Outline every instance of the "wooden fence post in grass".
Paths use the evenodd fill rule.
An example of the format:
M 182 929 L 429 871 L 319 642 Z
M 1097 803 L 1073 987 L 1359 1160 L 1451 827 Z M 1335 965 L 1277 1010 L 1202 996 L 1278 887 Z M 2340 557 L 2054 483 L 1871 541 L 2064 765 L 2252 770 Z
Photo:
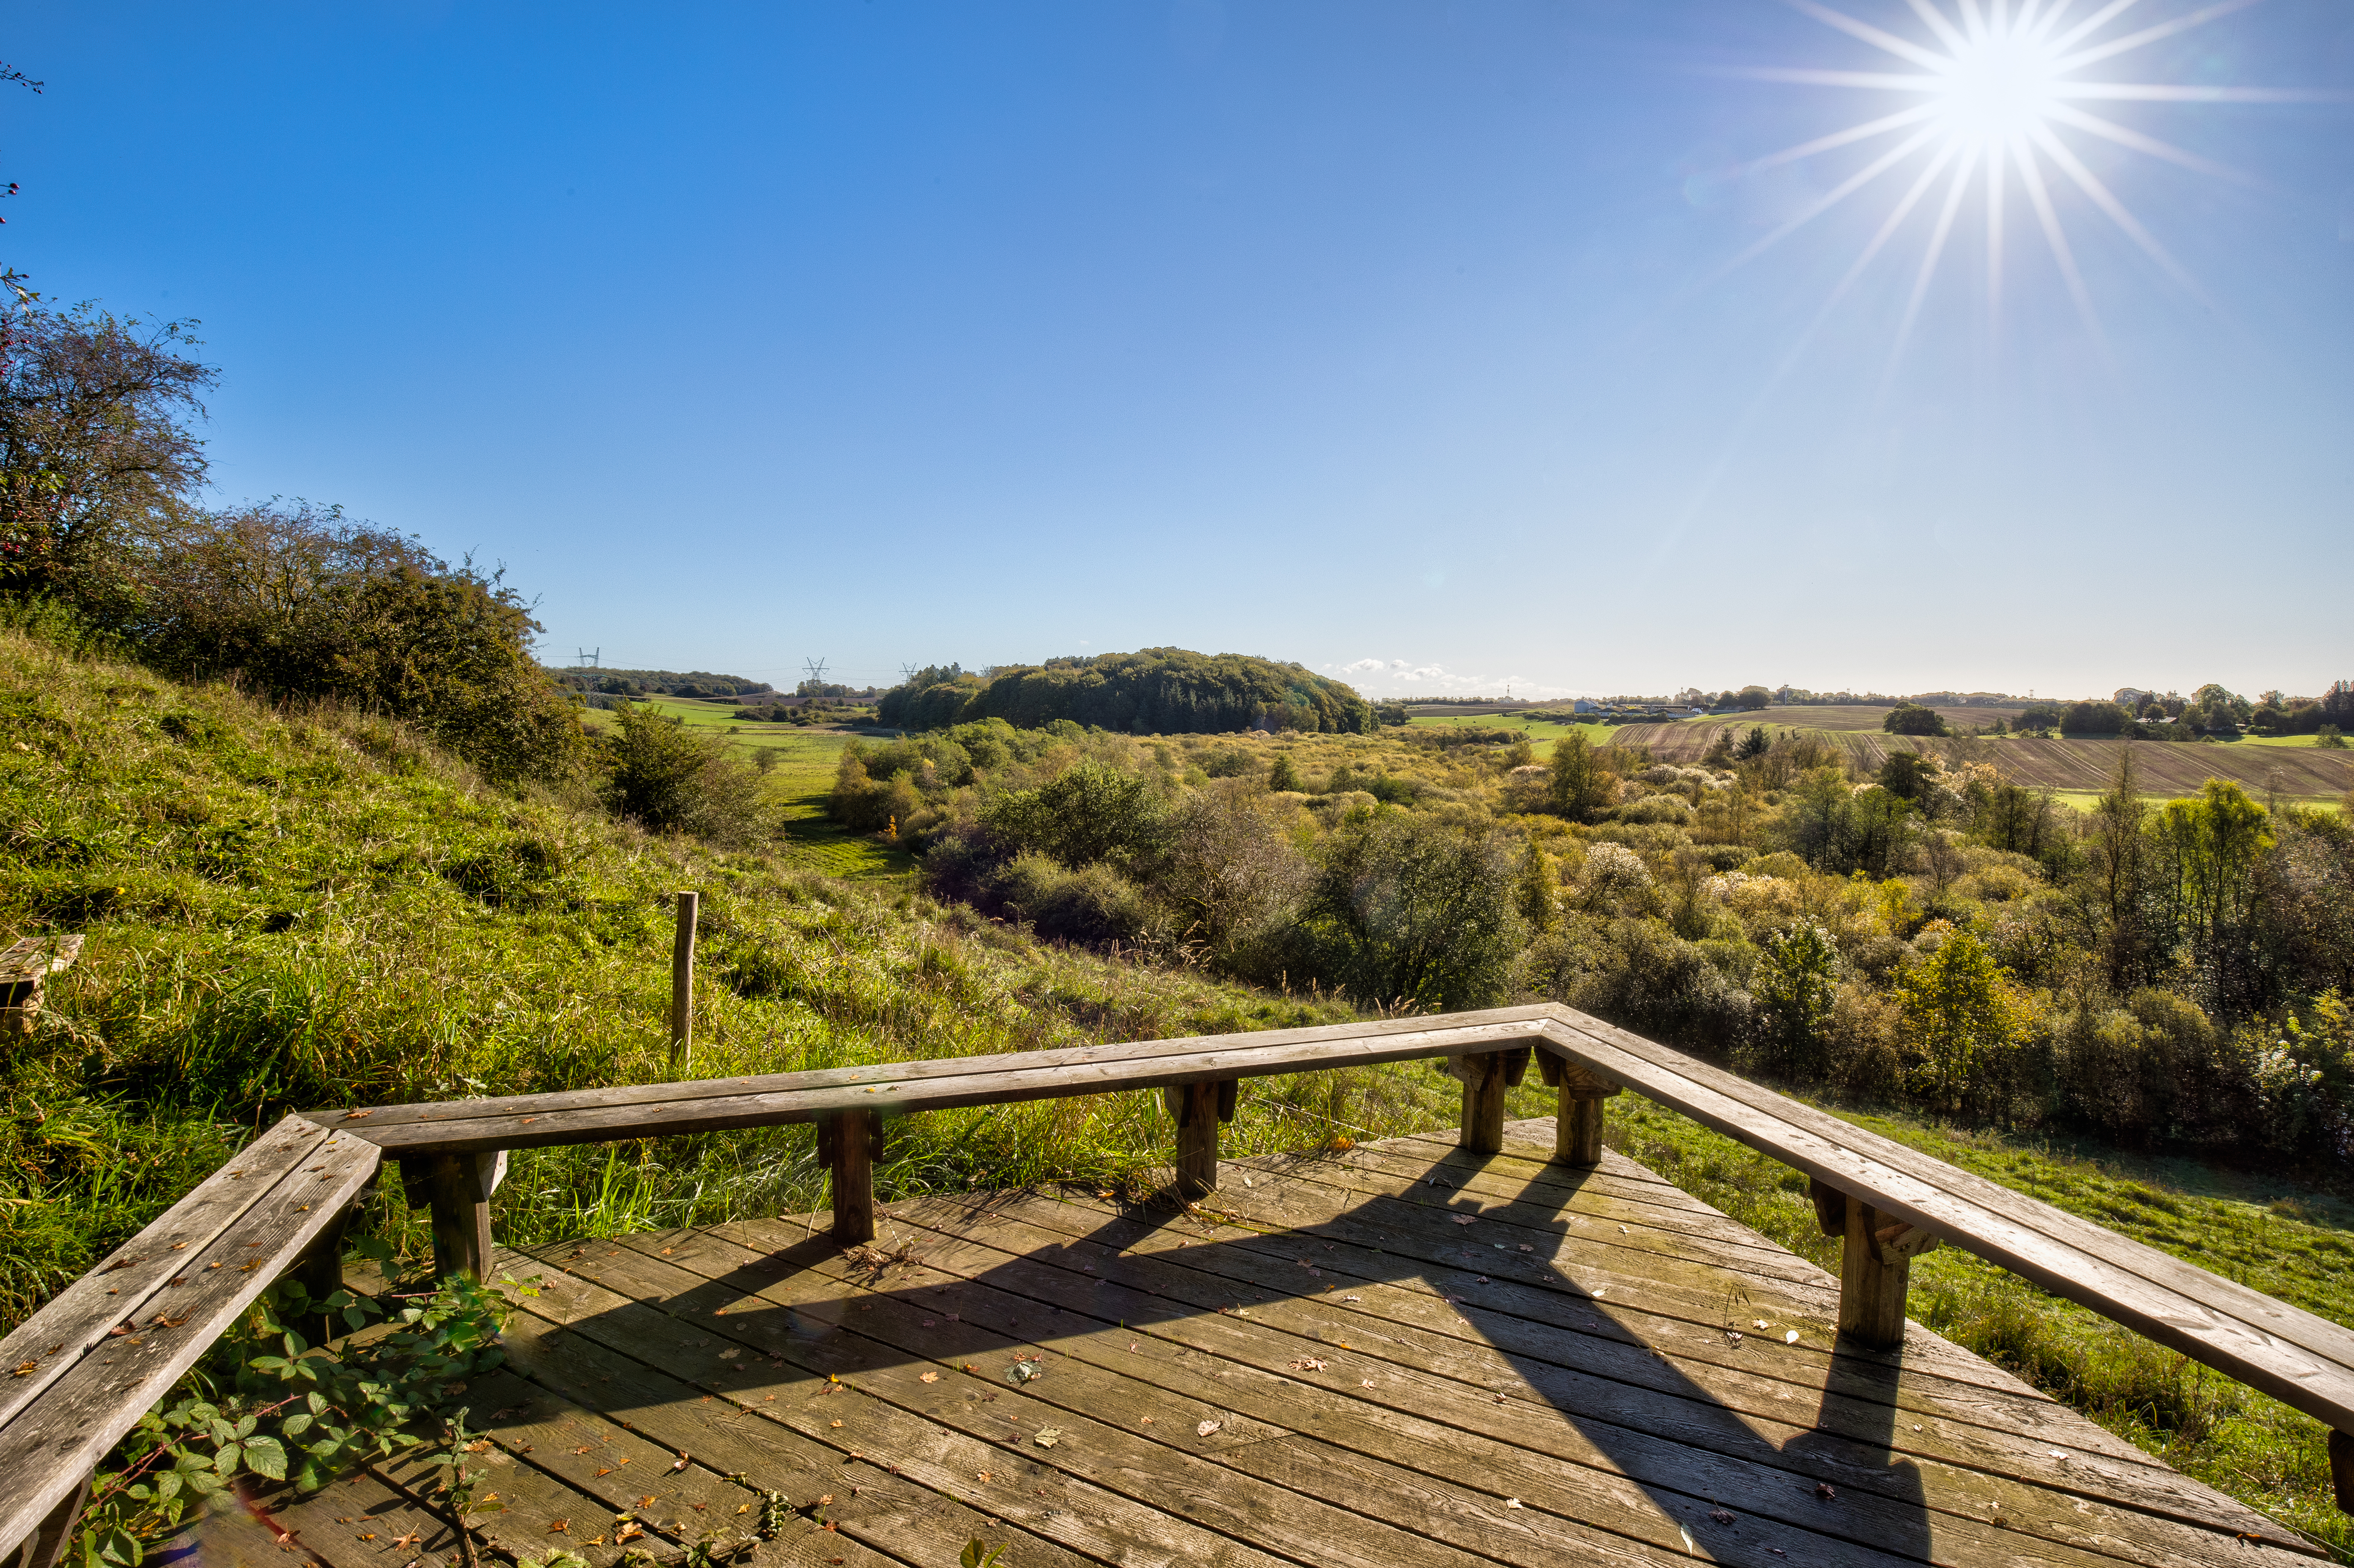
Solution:
M 670 1071 L 675 1075 L 683 1075 L 690 1065 L 692 1049 L 694 953 L 699 908 L 699 893 L 682 889 L 676 893 L 676 930 L 673 948 Z
M 80 933 L 49 938 L 31 937 L 22 938 L 0 953 L 0 1033 L 30 1033 L 41 1005 L 43 984 L 47 976 L 72 966 L 85 941 Z
M 1506 1091 L 1522 1082 L 1532 1051 L 1525 1047 L 1450 1057 L 1446 1070 L 1463 1084 L 1459 1146 L 1469 1153 L 1496 1153 L 1501 1150 Z
M 1938 1246 L 1937 1236 L 1896 1216 L 1886 1214 L 1817 1179 L 1810 1179 L 1809 1191 L 1822 1231 L 1843 1239 L 1839 1332 L 1871 1349 L 1895 1349 L 1903 1343 L 1911 1259 Z
M 1164 1103 L 1178 1128 L 1174 1166 L 1179 1194 L 1191 1202 L 1216 1189 L 1218 1180 L 1220 1124 L 1232 1121 L 1236 1103 L 1236 1082 L 1233 1079 L 1173 1086 L 1164 1089 Z
M 1604 1101 L 1621 1093 L 1620 1088 L 1548 1053 L 1539 1054 L 1540 1071 L 1545 1084 L 1557 1089 L 1555 1162 L 1580 1167 L 1597 1167 L 1603 1155 Z
M 820 1160 L 829 1170 L 832 1221 L 832 1234 L 837 1243 L 848 1247 L 872 1241 L 875 1233 L 872 1169 L 883 1148 L 882 1115 L 875 1111 L 849 1111 L 822 1116 L 818 1122 Z
M 2354 1514 L 2354 1436 L 2341 1430 L 2332 1429 L 2328 1434 L 2327 1447 L 2337 1506 L 2343 1511 Z

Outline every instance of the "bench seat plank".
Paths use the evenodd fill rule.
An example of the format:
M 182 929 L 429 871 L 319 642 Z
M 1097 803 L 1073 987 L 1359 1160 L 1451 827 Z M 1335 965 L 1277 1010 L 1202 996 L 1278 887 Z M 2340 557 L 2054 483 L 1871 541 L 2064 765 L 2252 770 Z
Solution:
M 860 1075 L 811 1087 L 807 1073 L 756 1078 L 745 1092 L 711 1097 L 546 1107 L 546 1098 L 576 1102 L 579 1096 L 522 1096 L 473 1103 L 463 1117 L 379 1124 L 332 1110 L 308 1113 L 323 1126 L 366 1137 L 390 1156 L 405 1158 L 693 1133 L 807 1121 L 848 1111 L 899 1113 L 1168 1086 L 1175 1085 L 1494 1050 L 1529 1043 L 1546 1021 L 1538 1017 L 1360 1033 L 1335 1039 L 1325 1033 L 1271 1044 L 1235 1045 L 1121 1060 L 1072 1060 L 1055 1051 L 901 1064 L 855 1070 Z
M 2328 1322 L 1995 1184 L 1961 1181 L 1955 1168 L 1678 1054 L 1616 1030 L 1563 1008 L 1565 1018 L 1545 1030 L 1546 1048 L 1946 1239 L 2342 1430 L 2354 1427 L 2354 1336 Z M 2085 1228 L 2099 1233 L 2097 1250 L 2076 1241 Z
M 0 1498 L 0 1552 L 22 1541 L 97 1465 L 136 1422 L 351 1202 L 376 1172 L 381 1157 L 365 1139 L 321 1139 L 313 1158 L 257 1171 L 236 1160 L 223 1175 L 241 1170 L 262 1190 L 207 1241 L 175 1253 L 166 1245 L 156 1250 L 183 1261 L 129 1310 L 113 1307 L 130 1296 L 107 1298 L 115 1315 L 87 1351 L 53 1373 L 42 1393 L 0 1427 L 0 1474 L 13 1484 Z M 283 1124 L 262 1142 L 273 1158 L 287 1146 Z M 148 1252 L 144 1232 L 122 1251 L 125 1256 Z

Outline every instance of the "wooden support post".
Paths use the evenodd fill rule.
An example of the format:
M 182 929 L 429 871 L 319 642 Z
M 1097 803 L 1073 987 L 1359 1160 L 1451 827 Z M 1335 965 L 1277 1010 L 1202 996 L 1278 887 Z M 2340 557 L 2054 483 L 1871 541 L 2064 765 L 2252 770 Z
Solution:
M 489 1214 L 490 1199 L 506 1172 L 506 1151 L 475 1154 L 440 1154 L 401 1162 L 404 1191 L 410 1207 L 429 1209 L 435 1255 L 434 1275 L 437 1279 L 462 1273 L 480 1280 L 485 1277 L 493 1244 Z
M 1175 1161 L 1176 1184 L 1181 1196 L 1190 1202 L 1215 1190 L 1218 1182 L 1220 1124 L 1232 1120 L 1235 1107 L 1236 1082 L 1230 1079 L 1174 1086 L 1164 1090 L 1164 1103 L 1177 1127 Z
M 673 950 L 670 1068 L 674 1075 L 683 1075 L 690 1066 L 692 1051 L 694 955 L 699 908 L 699 892 L 683 890 L 676 892 L 676 927 Z
M 832 1236 L 842 1245 L 853 1246 L 872 1241 L 875 1234 L 873 1171 L 883 1146 L 882 1116 L 878 1111 L 845 1111 L 823 1117 L 819 1123 L 821 1160 L 828 1166 L 832 1213 Z
M 1528 1046 L 1454 1057 L 1447 1071 L 1463 1084 L 1459 1147 L 1468 1152 L 1489 1154 L 1501 1151 L 1506 1091 L 1522 1079 L 1531 1052 Z
M 1938 1246 L 1938 1237 L 1896 1216 L 1882 1214 L 1858 1198 L 1841 1192 L 1817 1178 L 1810 1180 L 1809 1190 L 1822 1231 L 1843 1238 L 1839 1331 L 1867 1348 L 1885 1350 L 1903 1344 L 1911 1259 Z
M 345 1242 L 352 1210 L 340 1210 L 301 1256 L 292 1273 L 302 1284 L 313 1306 L 343 1288 Z M 340 1317 L 321 1311 L 313 1314 L 299 1325 L 299 1330 L 314 1344 L 324 1344 L 347 1327 Z
M 1543 1081 L 1557 1089 L 1555 1162 L 1589 1169 L 1600 1163 L 1604 1150 L 1605 1100 L 1622 1093 L 1621 1088 L 1547 1052 L 1538 1054 Z
M 90 1500 L 94 1477 L 85 1475 L 77 1487 L 64 1497 L 21 1547 L 9 1552 L 5 1568 L 56 1568 L 63 1560 L 74 1537 L 74 1527 Z
M 47 976 L 72 966 L 85 941 L 80 934 L 22 938 L 0 953 L 0 1034 L 31 1034 L 42 1002 L 43 985 Z
M 2354 1435 L 2334 1429 L 2328 1434 L 2327 1449 L 2337 1506 L 2343 1511 L 2354 1514 Z

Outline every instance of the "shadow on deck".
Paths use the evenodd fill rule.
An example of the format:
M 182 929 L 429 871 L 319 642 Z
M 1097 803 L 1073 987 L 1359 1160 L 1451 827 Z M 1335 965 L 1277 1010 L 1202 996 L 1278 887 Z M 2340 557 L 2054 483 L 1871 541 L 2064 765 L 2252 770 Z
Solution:
M 482 1522 L 496 1551 L 520 1559 L 564 1545 L 601 1568 L 637 1550 L 669 1559 L 706 1538 L 719 1550 L 769 1529 L 758 1563 L 949 1565 L 970 1538 L 1005 1546 L 1008 1568 L 1151 1563 L 1222 1565 L 1655 1563 L 1696 1558 L 1775 1568 L 2285 1563 L 2311 1550 L 2270 1520 L 2184 1477 L 1916 1324 L 1891 1353 L 1835 1344 L 1836 1280 L 1617 1155 L 1588 1172 L 1550 1163 L 1552 1122 L 1515 1125 L 1500 1156 L 1468 1156 L 1440 1139 L 1399 1139 L 1333 1155 L 1226 1161 L 1220 1190 L 1191 1213 L 1067 1188 L 893 1205 L 875 1246 L 843 1254 L 815 1218 L 756 1222 L 510 1252 L 501 1264 L 544 1285 L 509 1327 L 510 1368 L 475 1385 L 472 1411 L 502 1512 Z M 264 1516 L 328 1568 L 438 1568 L 455 1560 L 448 1525 L 419 1504 L 431 1474 L 398 1467 L 206 1527 L 207 1563 L 290 1561 Z

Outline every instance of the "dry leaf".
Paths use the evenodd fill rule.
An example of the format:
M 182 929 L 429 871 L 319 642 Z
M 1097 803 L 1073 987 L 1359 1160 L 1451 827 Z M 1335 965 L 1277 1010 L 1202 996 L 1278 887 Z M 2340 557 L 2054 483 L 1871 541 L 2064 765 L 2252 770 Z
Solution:
M 1204 1420 L 1198 1424 L 1196 1430 L 1198 1436 L 1206 1437 L 1221 1429 L 1224 1424 L 1216 1420 Z
M 1770 1329 L 1769 1320 L 1760 1319 L 1754 1319 L 1754 1326 L 1755 1330 L 1762 1331 Z
M 1289 1364 L 1292 1370 L 1318 1372 L 1326 1370 L 1327 1364 L 1326 1361 L 1320 1358 L 1307 1357 L 1293 1360 Z
M 817 1500 L 817 1506 L 827 1506 L 832 1504 L 834 1499 L 832 1494 L 822 1494 Z
M 1735 1522 L 1735 1516 L 1728 1510 L 1719 1508 L 1711 1510 L 1709 1517 L 1721 1525 L 1730 1525 Z
M 1375 1386 L 1374 1383 L 1371 1380 L 1361 1380 L 1361 1387 L 1371 1389 Z
M 419 1534 L 412 1532 L 396 1537 L 393 1544 L 403 1547 L 419 1544 L 424 1538 Z
M 1522 1510 L 1524 1506 L 1518 1498 L 1506 1498 L 1502 1506 L 1511 1510 Z
M 1520 1244 L 1518 1247 L 1519 1251 L 1526 1253 L 1529 1252 L 1533 1252 L 1534 1248 L 1531 1244 Z
M 1476 1216 L 1458 1213 L 1451 1216 L 1453 1223 L 1466 1226 L 1476 1223 Z
M 1824 1500 L 1837 1500 L 1837 1494 L 1833 1487 L 1827 1482 L 1819 1482 L 1814 1489 L 1815 1497 Z
M 1038 1446 L 1050 1448 L 1055 1446 L 1063 1435 L 1059 1428 L 1050 1426 L 1042 1428 L 1034 1435 L 1034 1441 Z
M 547 1531 L 557 1533 L 568 1532 L 568 1520 L 558 1520 L 548 1523 L 546 1527 Z
M 934 1371 L 928 1371 L 919 1374 L 919 1381 L 925 1383 L 933 1383 L 938 1382 L 939 1374 Z
M 1794 1329 L 1786 1332 L 1784 1337 L 1786 1344 L 1797 1344 L 1800 1336 L 1797 1330 Z
M 841 1420 L 836 1420 L 830 1423 L 831 1428 L 840 1428 L 844 1425 Z
M 576 1455 L 586 1455 L 591 1451 L 591 1446 L 582 1445 L 571 1451 Z

